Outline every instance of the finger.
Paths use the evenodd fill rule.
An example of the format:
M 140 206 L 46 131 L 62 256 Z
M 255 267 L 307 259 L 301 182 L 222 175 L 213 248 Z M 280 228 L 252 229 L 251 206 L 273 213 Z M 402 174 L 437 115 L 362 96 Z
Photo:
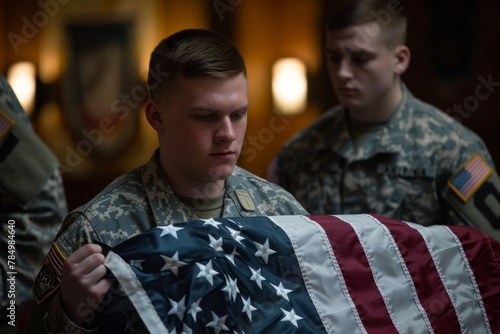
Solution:
M 96 244 L 86 244 L 74 252 L 67 258 L 65 262 L 68 262 L 68 264 L 72 264 L 79 263 L 93 254 L 102 252 L 102 247 Z
M 92 288 L 92 290 L 100 296 L 99 302 L 100 301 L 102 301 L 102 298 L 107 292 L 110 288 L 113 282 L 114 281 L 110 278 L 104 277 L 95 284 Z
M 63 265 L 63 279 L 67 275 L 77 279 L 87 276 L 98 267 L 104 263 L 105 258 L 102 254 L 98 253 L 94 253 L 89 256 L 78 263 L 68 264 Z
M 102 264 L 100 264 L 87 274 L 85 275 L 81 278 L 81 282 L 82 284 L 90 287 L 99 283 L 99 281 L 106 277 L 105 276 L 107 272 L 107 268 Z

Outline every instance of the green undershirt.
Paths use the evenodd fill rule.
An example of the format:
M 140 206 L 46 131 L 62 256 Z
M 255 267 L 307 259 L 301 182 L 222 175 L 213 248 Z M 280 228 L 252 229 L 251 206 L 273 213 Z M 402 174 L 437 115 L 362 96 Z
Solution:
M 203 219 L 214 218 L 222 216 L 222 212 L 224 199 L 224 194 L 218 197 L 207 199 L 193 198 L 181 196 L 177 196 L 181 203 L 188 207 L 198 218 Z

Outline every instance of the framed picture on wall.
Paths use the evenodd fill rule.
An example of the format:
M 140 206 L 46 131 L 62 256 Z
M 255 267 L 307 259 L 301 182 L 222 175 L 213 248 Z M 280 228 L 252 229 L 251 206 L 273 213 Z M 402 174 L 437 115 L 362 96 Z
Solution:
M 61 77 L 61 102 L 64 118 L 77 143 L 75 148 L 78 154 L 107 159 L 113 159 L 119 156 L 129 147 L 138 130 L 138 112 L 148 96 L 145 87 L 141 84 L 137 74 L 137 63 L 134 57 L 133 48 L 133 22 L 105 22 L 101 23 L 93 21 L 88 23 L 82 22 L 70 22 L 65 25 L 65 32 L 68 44 L 68 56 L 66 67 Z

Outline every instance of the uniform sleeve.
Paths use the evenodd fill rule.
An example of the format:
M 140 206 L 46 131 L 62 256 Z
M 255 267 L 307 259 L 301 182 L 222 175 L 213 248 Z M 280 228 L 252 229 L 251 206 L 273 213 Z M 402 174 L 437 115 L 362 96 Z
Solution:
M 5 319 L 4 314 L 5 306 L 13 301 L 12 297 L 13 293 L 12 287 L 15 287 L 15 300 L 18 313 L 22 314 L 31 301 L 31 291 L 36 273 L 41 267 L 44 257 L 55 237 L 67 212 L 67 208 L 62 179 L 59 171 L 57 158 L 36 134 L 14 93 L 4 77 L 0 75 L 0 272 L 1 276 L 0 287 L 0 297 L 2 324 Z M 7 284 L 7 276 L 15 281 L 14 285 Z
M 458 224 L 466 225 L 474 227 L 483 231 L 495 239 L 500 241 L 500 179 L 492 163 L 485 159 L 482 154 L 478 152 L 472 155 L 469 160 L 456 170 L 456 171 L 448 181 L 442 192 L 442 196 L 451 210 L 451 216 L 454 216 Z
M 449 209 L 449 215 L 452 219 L 452 223 L 459 225 L 466 225 L 478 228 L 497 240 L 500 240 L 500 180 L 490 155 L 483 142 L 479 140 L 476 144 L 460 156 L 461 164 L 457 166 L 447 181 L 441 193 L 441 195 Z
M 35 199 L 26 205 L 21 205 L 8 197 L 2 204 L 9 207 L 5 210 L 5 208 L 0 209 L 0 216 L 2 232 L 0 236 L 0 265 L 3 278 L 9 272 L 16 272 L 16 299 L 19 306 L 31 299 L 31 290 L 36 274 L 42 265 L 44 259 L 59 229 L 67 210 L 62 188 L 62 183 L 59 172 L 56 170 L 40 191 Z M 7 297 L 7 287 L 2 286 L 0 293 L 3 307 Z M 13 252 L 9 252 L 8 245 L 12 246 Z M 8 263 L 7 259 L 13 260 Z M 1 285 L 6 281 L 2 280 Z
M 44 263 L 35 280 L 33 287 L 33 297 L 35 302 L 27 324 L 27 333 L 97 333 L 95 328 L 90 324 L 84 328 L 72 323 L 65 314 L 62 308 L 60 300 L 61 272 L 62 266 L 66 258 L 77 249 L 86 244 L 90 243 L 99 238 L 86 216 L 79 212 L 73 212 L 66 218 L 56 239 L 45 258 Z

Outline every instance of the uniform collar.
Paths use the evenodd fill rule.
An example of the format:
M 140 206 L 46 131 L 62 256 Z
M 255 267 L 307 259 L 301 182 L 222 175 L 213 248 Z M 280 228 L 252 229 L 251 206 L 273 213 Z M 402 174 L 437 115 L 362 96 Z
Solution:
M 159 162 L 159 150 L 156 150 L 150 160 L 142 167 L 141 174 L 142 183 L 156 223 L 158 225 L 165 225 L 174 222 L 181 222 L 198 219 L 185 205 L 180 202 L 170 186 L 161 169 Z M 226 180 L 225 189 L 226 195 L 224 201 L 223 216 L 242 216 L 249 215 L 242 212 L 235 189 L 239 188 L 238 177 L 234 175 L 238 172 L 239 167 L 235 166 L 235 169 L 230 177 Z
M 143 186 L 155 220 L 157 225 L 166 225 L 172 222 L 182 222 L 196 219 L 195 215 L 183 204 L 178 199 L 171 188 L 161 169 L 159 162 L 159 150 L 157 149 L 151 158 L 142 168 L 141 175 Z
M 346 108 L 342 107 L 335 108 L 338 115 L 333 124 L 332 135 L 327 138 L 325 144 L 332 148 L 339 155 L 349 161 L 362 160 L 367 159 L 377 154 L 385 153 L 390 154 L 395 154 L 399 153 L 399 146 L 404 139 L 405 133 L 408 123 L 408 115 L 409 103 L 413 98 L 412 94 L 402 82 L 403 97 L 402 101 L 396 108 L 385 125 L 380 129 L 376 140 L 372 142 L 371 146 L 362 148 L 356 150 L 355 146 L 350 136 L 348 128 L 348 112 Z

